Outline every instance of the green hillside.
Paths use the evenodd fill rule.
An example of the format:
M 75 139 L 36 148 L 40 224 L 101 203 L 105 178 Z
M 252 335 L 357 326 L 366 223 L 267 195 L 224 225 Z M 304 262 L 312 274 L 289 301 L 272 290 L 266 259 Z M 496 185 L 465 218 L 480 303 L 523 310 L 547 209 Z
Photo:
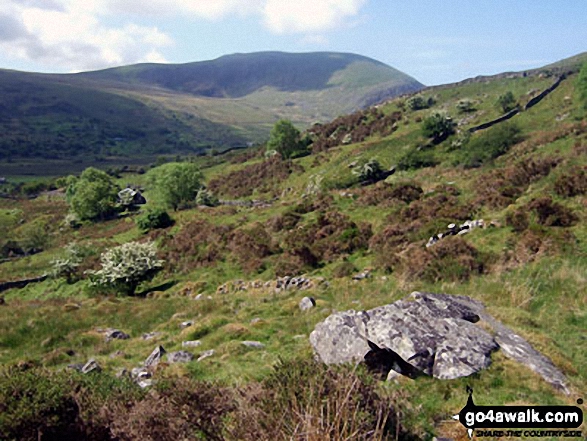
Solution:
M 421 91 L 416 97 L 399 98 L 313 126 L 305 133 L 312 142 L 310 155 L 289 161 L 266 156 L 262 148 L 197 159 L 207 190 L 225 203 L 204 207 L 187 202 L 177 212 L 163 206 L 156 185 L 157 167 L 145 175 L 124 175 L 117 184 L 143 187 L 147 204 L 140 209 L 167 208 L 175 224 L 145 232 L 136 225 L 142 213 L 128 211 L 115 218 L 71 228 L 63 223 L 70 209 L 62 191 L 56 191 L 31 199 L 0 199 L 0 246 L 6 256 L 0 264 L 0 282 L 51 274 L 54 258 L 66 258 L 66 245 L 74 241 L 85 250 L 83 260 L 69 278 L 55 277 L 1 294 L 7 304 L 0 306 L 0 396 L 14 404 L 0 420 L 0 431 L 29 429 L 28 439 L 36 439 L 38 431 L 61 434 L 74 429 L 129 439 L 147 438 L 144 430 L 160 433 L 162 438 L 245 439 L 468 439 L 462 426 L 450 418 L 465 406 L 467 385 L 473 387 L 478 405 L 576 405 L 587 389 L 587 107 L 576 70 L 561 78 L 547 74 L 505 76 Z M 327 369 L 315 363 L 308 337 L 316 325 L 335 311 L 367 310 L 394 302 L 416 291 L 470 296 L 486 305 L 488 312 L 552 360 L 568 379 L 569 396 L 556 389 L 531 370 L 495 351 L 489 368 L 461 379 L 403 378 L 383 383 L 372 380 L 360 365 Z M 135 241 L 154 241 L 165 268 L 130 297 L 91 286 L 87 271 L 100 269 L 99 254 L 118 245 Z M 161 363 L 152 371 L 154 384 L 145 390 L 114 374 L 123 368 L 130 371 L 142 363 L 158 344 L 170 351 L 188 350 L 201 360 L 184 363 Z M 454 224 L 483 219 L 483 226 L 462 235 L 448 235 L 427 248 L 430 238 Z M 301 275 L 311 281 L 306 290 L 276 288 L 277 277 Z M 503 115 L 503 97 L 511 93 L 517 114 L 488 128 L 476 128 Z M 65 369 L 68 365 L 85 363 L 93 357 L 103 372 L 85 375 Z M 129 339 L 104 340 L 104 329 L 115 328 L 129 334 Z M 305 295 L 315 298 L 316 307 L 304 312 L 297 306 Z M 38 251 L 25 256 L 14 255 L 17 246 Z M 439 119 L 445 124 L 442 132 L 432 130 Z M 181 342 L 197 340 L 200 345 L 186 348 Z M 47 415 L 57 415 L 48 428 Z M 353 277 L 367 270 L 368 277 Z
M 406 75 L 381 63 L 357 55 L 328 53 L 293 54 L 281 53 L 259 53 L 226 56 L 214 61 L 176 65 L 138 65 L 72 75 L 44 75 L 0 70 L 0 128 L 3 134 L 0 144 L 0 160 L 35 159 L 58 159 L 93 158 L 97 161 L 128 155 L 150 156 L 164 154 L 193 153 L 246 146 L 248 142 L 264 142 L 273 123 L 281 118 L 288 118 L 303 128 L 316 121 L 325 122 L 335 117 L 399 94 L 418 90 L 422 85 Z

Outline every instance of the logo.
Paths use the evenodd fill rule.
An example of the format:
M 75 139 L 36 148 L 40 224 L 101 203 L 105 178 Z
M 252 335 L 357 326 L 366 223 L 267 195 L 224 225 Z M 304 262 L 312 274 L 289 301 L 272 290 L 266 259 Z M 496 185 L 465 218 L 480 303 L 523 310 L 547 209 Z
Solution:
M 453 419 L 457 420 L 467 429 L 470 440 L 474 433 L 478 436 L 485 436 L 496 438 L 507 436 L 543 437 L 548 436 L 553 437 L 562 436 L 567 437 L 582 436 L 581 432 L 569 430 L 579 428 L 583 421 L 583 412 L 578 406 L 476 406 L 473 400 L 473 389 L 467 386 L 468 400 L 465 406 Z M 577 403 L 582 405 L 583 401 L 580 398 Z M 528 430 L 530 429 L 549 429 L 547 430 Z

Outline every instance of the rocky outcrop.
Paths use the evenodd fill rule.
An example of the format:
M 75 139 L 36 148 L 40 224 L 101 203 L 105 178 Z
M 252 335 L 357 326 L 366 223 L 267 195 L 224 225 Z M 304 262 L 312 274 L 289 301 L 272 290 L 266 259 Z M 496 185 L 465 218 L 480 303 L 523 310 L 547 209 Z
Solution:
M 368 340 L 383 348 L 387 348 L 425 374 L 441 379 L 451 379 L 467 376 L 485 369 L 491 364 L 491 353 L 501 348 L 505 355 L 522 363 L 540 375 L 548 382 L 568 394 L 565 377 L 548 358 L 533 349 L 529 343 L 489 315 L 481 303 L 468 297 L 418 292 L 413 292 L 411 296 L 390 304 L 367 311 L 349 311 L 332 314 L 324 321 L 318 324 L 310 336 L 310 341 L 318 358 L 328 364 L 361 361 L 370 350 Z M 491 330 L 491 334 L 479 325 L 480 320 Z

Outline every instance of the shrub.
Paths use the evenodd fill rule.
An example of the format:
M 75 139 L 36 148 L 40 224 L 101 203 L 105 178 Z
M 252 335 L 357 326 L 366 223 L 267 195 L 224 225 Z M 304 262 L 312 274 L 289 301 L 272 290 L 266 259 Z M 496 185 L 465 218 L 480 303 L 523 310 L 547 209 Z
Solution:
M 52 273 L 53 277 L 64 277 L 67 281 L 67 283 L 72 283 L 81 278 L 80 268 L 85 259 L 93 254 L 93 250 L 88 247 L 83 246 L 73 241 L 66 246 L 64 256 L 56 259 L 51 262 L 52 268 Z
M 111 249 L 102 254 L 100 258 L 102 267 L 100 270 L 90 272 L 93 285 L 109 288 L 133 296 L 139 284 L 145 281 L 151 280 L 157 272 L 161 270 L 164 262 L 157 258 L 155 245 L 152 243 L 145 243 L 131 242 Z
M 104 220 L 111 217 L 116 213 L 119 188 L 111 177 L 104 172 L 89 166 L 78 178 L 72 176 L 68 178 L 67 199 L 72 211 L 78 216 L 80 220 Z
M 203 206 L 214 207 L 219 205 L 219 201 L 208 189 L 202 189 L 198 191 L 196 198 L 196 205 Z
M 410 110 L 414 111 L 419 110 L 426 109 L 433 105 L 435 101 L 432 97 L 426 98 L 420 95 L 416 95 L 407 99 L 406 104 Z
M 457 109 L 459 113 L 466 113 L 475 111 L 474 104 L 470 99 L 461 99 L 457 104 Z
M 517 104 L 514 96 L 512 92 L 510 90 L 504 94 L 499 96 L 496 103 L 497 107 L 505 113 L 509 112 L 515 108 Z
M 571 197 L 587 193 L 587 167 L 580 168 L 576 166 L 571 168 L 557 178 L 554 184 L 554 189 L 557 194 L 564 197 Z
M 488 161 L 496 158 L 506 153 L 516 144 L 521 141 L 520 130 L 516 124 L 506 122 L 493 127 L 489 129 L 477 137 L 473 137 L 467 145 L 467 148 L 463 150 L 463 154 L 460 159 L 461 163 L 470 168 L 477 167 Z
M 370 183 L 374 183 L 380 180 L 385 176 L 385 172 L 382 167 L 380 163 L 375 159 L 371 159 L 364 164 L 353 169 L 353 174 L 356 174 L 359 182 L 365 184 Z
M 202 176 L 198 167 L 195 163 L 187 162 L 181 163 L 169 163 L 161 165 L 150 171 L 148 175 L 148 179 L 153 187 L 154 191 L 162 203 L 176 210 L 183 205 L 195 200 L 198 192 L 202 186 Z
M 455 124 L 450 116 L 439 112 L 435 112 L 423 120 L 422 127 L 422 133 L 425 137 L 432 138 L 434 143 L 439 143 L 446 139 L 449 136 L 454 133 Z
M 160 229 L 167 228 L 173 225 L 174 223 L 173 219 L 170 216 L 167 211 L 161 208 L 153 208 L 147 210 L 139 215 L 135 220 L 138 227 L 144 232 L 154 229 Z
M 558 203 L 554 202 L 550 196 L 544 196 L 533 200 L 528 204 L 528 208 L 536 213 L 538 217 L 538 224 L 545 226 L 553 226 L 566 227 L 574 225 L 578 219 L 572 210 Z
M 49 224 L 46 219 L 38 218 L 15 229 L 12 233 L 17 239 L 18 244 L 25 254 L 35 254 L 40 252 L 50 245 L 51 239 L 49 232 Z

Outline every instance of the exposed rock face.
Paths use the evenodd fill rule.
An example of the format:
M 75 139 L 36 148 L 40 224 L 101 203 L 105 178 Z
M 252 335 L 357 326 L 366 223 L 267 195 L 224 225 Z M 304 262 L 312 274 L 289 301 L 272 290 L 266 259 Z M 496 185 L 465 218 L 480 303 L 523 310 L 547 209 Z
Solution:
M 318 357 L 327 364 L 360 361 L 370 350 L 366 338 L 378 345 L 392 350 L 423 372 L 439 379 L 452 379 L 470 375 L 487 367 L 491 362 L 491 353 L 501 347 L 507 356 L 521 362 L 539 374 L 550 384 L 567 393 L 566 379 L 550 360 L 535 350 L 522 338 L 487 314 L 482 303 L 465 296 L 413 292 L 411 296 L 391 304 L 366 311 L 349 311 L 332 314 L 324 321 L 318 324 L 310 336 L 310 341 Z M 475 323 L 482 321 L 493 329 L 493 336 Z

